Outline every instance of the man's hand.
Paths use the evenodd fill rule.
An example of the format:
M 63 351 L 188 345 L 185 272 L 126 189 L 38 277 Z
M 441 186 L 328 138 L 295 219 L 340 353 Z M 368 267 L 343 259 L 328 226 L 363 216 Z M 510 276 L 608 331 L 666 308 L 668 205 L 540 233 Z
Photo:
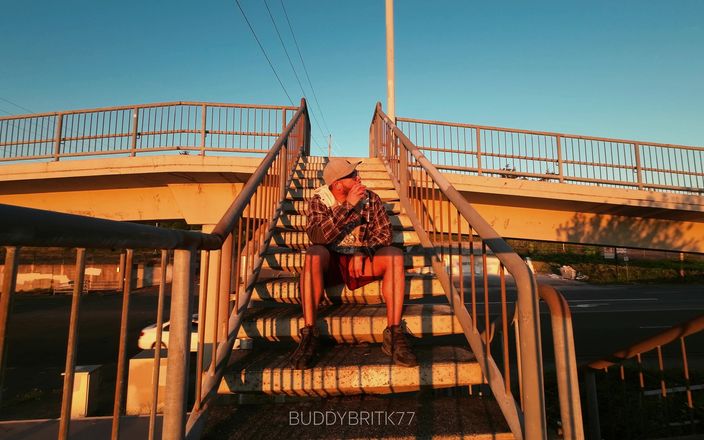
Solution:
M 356 183 L 350 190 L 347 196 L 346 201 L 355 208 L 358 203 L 366 197 L 366 187 L 360 183 Z
M 351 272 L 354 277 L 358 278 L 364 275 L 364 262 L 365 256 L 363 253 L 357 252 L 352 257 L 350 261 L 350 268 Z

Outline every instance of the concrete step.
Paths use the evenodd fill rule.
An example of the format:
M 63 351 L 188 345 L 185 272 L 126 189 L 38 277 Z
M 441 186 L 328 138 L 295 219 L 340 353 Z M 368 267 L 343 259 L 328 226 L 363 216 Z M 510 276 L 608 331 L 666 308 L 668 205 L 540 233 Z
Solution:
M 369 189 L 375 191 L 385 189 L 393 189 L 393 185 L 387 176 L 382 179 L 370 179 L 362 175 L 362 183 Z M 299 178 L 293 180 L 290 185 L 290 188 L 299 189 L 315 189 L 325 184 L 322 179 Z
M 276 231 L 272 237 L 272 245 L 277 246 L 300 250 L 305 249 L 311 245 L 307 235 L 304 231 Z M 413 231 L 393 231 L 392 245 L 416 245 L 420 243 L 417 232 Z
M 294 169 L 294 179 L 310 179 L 313 183 L 317 181 L 321 186 L 323 183 L 323 173 L 322 169 Z M 389 175 L 387 171 L 363 170 L 359 170 L 359 173 L 363 181 L 374 180 L 389 180 Z
M 313 197 L 313 188 L 296 188 L 292 189 L 287 189 L 287 199 L 294 200 L 307 200 Z M 387 201 L 398 200 L 399 198 L 397 191 L 394 189 L 380 189 L 374 191 L 383 201 Z
M 356 168 L 359 172 L 386 172 L 386 169 L 384 165 L 380 163 L 366 163 L 364 162 Z M 300 163 L 293 169 L 304 171 L 318 171 L 322 172 L 324 169 L 326 164 L 318 163 Z
M 320 307 L 317 324 L 323 335 L 329 336 L 338 342 L 381 342 L 383 330 L 387 327 L 386 305 L 372 305 L 344 304 Z M 237 337 L 245 337 L 270 340 L 299 340 L 299 331 L 304 325 L 301 308 L 296 305 L 285 305 L 265 306 L 261 303 L 252 303 L 253 307 L 249 309 Z M 413 304 L 404 306 L 403 318 L 410 334 L 417 337 L 439 336 L 463 333 L 462 329 L 452 313 L 449 304 Z
M 362 161 L 358 168 L 363 170 L 371 168 L 384 168 L 383 162 L 379 158 L 356 157 L 343 157 L 343 158 L 353 163 L 358 161 Z M 323 168 L 328 162 L 328 158 L 319 156 L 310 156 L 299 159 L 296 167 Z
M 379 344 L 341 345 L 321 348 L 318 359 L 313 368 L 305 370 L 293 370 L 287 362 L 294 347 L 288 345 L 235 354 L 235 361 L 221 383 L 218 392 L 222 394 L 251 392 L 305 396 L 329 396 L 371 394 L 384 394 L 415 391 L 425 388 L 445 388 L 480 384 L 482 380 L 481 369 L 471 351 L 467 348 L 452 346 L 423 346 L 414 348 L 420 365 L 414 367 L 403 367 L 392 364 L 389 357 L 382 352 Z
M 330 159 L 326 156 L 309 155 L 311 156 L 303 156 L 299 159 L 299 163 L 327 163 Z M 381 163 L 381 159 L 374 157 L 371 158 L 367 157 L 359 157 L 339 156 L 340 158 L 348 160 L 351 162 L 360 161 L 361 159 L 365 163 Z
M 299 285 L 299 277 L 286 277 L 265 281 L 256 285 L 251 297 L 252 301 L 271 301 L 285 303 L 300 304 Z M 381 286 L 381 281 L 376 281 L 355 290 L 350 290 L 344 285 L 333 286 L 326 288 L 326 295 L 329 300 L 334 303 L 359 304 L 380 304 L 384 302 Z M 445 295 L 440 282 L 432 275 L 407 274 L 406 279 L 406 300 L 415 300 L 430 296 L 437 297 Z
M 307 208 L 308 201 L 303 200 L 284 200 L 283 205 L 283 212 L 287 214 L 300 215 L 305 215 Z M 386 210 L 389 215 L 402 213 L 401 206 L 399 200 L 393 201 L 386 201 L 384 204 Z
M 264 257 L 262 268 L 285 271 L 289 272 L 300 273 L 303 269 L 305 258 L 305 251 L 293 251 L 288 248 L 282 248 L 276 247 L 267 251 Z M 404 253 L 404 267 L 408 269 L 416 269 L 432 265 L 432 261 L 430 255 L 420 254 L 412 254 Z
M 289 214 L 282 214 L 279 218 L 276 226 L 281 229 L 292 230 L 297 230 L 304 231 L 307 223 L 307 217 L 303 215 Z M 412 223 L 407 215 L 391 215 L 389 219 L 394 230 L 412 229 Z

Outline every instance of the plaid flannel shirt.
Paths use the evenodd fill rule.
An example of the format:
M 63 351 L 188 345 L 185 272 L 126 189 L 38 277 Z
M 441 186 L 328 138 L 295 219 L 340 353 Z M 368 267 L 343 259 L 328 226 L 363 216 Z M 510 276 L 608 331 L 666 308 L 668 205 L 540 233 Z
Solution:
M 346 202 L 329 207 L 324 203 L 319 195 L 315 195 L 309 202 L 306 232 L 312 243 L 326 246 L 333 251 L 348 254 L 360 251 L 371 256 L 378 248 L 391 245 L 392 239 L 392 228 L 383 203 L 380 197 L 372 191 L 368 191 L 369 201 L 360 208 L 356 208 Z M 341 241 L 356 229 L 358 233 L 358 246 L 341 245 Z

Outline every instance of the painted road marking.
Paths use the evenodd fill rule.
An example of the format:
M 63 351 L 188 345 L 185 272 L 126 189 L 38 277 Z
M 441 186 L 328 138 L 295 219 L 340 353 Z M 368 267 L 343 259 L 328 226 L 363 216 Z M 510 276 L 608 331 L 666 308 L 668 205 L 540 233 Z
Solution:
M 633 299 L 625 298 L 614 298 L 616 299 L 608 298 L 604 298 L 600 299 L 575 299 L 569 300 L 567 301 L 580 302 L 584 302 L 607 301 L 657 301 L 660 299 L 658 298 L 631 298 Z

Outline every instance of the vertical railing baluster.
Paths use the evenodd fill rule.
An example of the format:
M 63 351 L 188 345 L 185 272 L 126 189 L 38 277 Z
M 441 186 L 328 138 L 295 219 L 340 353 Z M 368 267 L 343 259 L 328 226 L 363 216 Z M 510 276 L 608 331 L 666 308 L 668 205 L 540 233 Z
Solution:
M 501 304 L 502 322 L 502 336 L 503 358 L 505 391 L 508 395 L 511 391 L 511 384 L 510 363 L 509 352 L 508 329 L 507 301 L 506 294 L 505 269 L 503 264 L 501 263 L 499 267 L 500 275 Z
M 121 252 L 119 256 L 118 271 L 119 275 L 118 280 L 118 290 L 121 291 L 124 289 L 124 284 L 125 262 L 125 253 Z
M 469 234 L 468 236 L 470 248 L 470 272 L 471 276 L 470 281 L 471 295 L 472 317 L 473 329 L 476 334 L 477 331 L 477 326 L 478 322 L 477 309 L 476 286 L 475 252 L 474 249 L 474 236 L 473 229 L 472 225 L 468 223 L 469 229 Z
M 489 304 L 490 300 L 489 296 L 487 254 L 487 246 L 485 241 L 481 239 L 481 244 L 483 275 L 484 304 L 484 308 L 485 328 L 484 327 L 485 337 L 486 355 L 491 357 L 490 342 L 491 339 L 490 334 L 490 315 Z
M 54 161 L 59 161 L 61 153 L 61 146 L 63 123 L 63 113 L 59 113 L 56 117 L 56 123 L 54 137 Z
M 201 135 L 200 150 L 201 148 L 200 155 L 205 156 L 206 133 L 207 112 L 207 108 L 206 104 L 201 104 Z
M 13 297 L 15 292 L 19 261 L 19 247 L 6 247 L 5 260 L 2 284 L 2 290 L 0 293 L 0 403 L 2 402 L 7 355 L 7 333 L 9 317 L 9 313 Z
M 132 283 L 131 281 L 132 275 L 133 249 L 127 249 L 126 254 L 126 265 L 124 273 L 124 280 L 123 297 L 120 326 L 120 335 L 118 349 L 118 359 L 116 377 L 115 395 L 113 405 L 113 412 L 111 436 L 112 440 L 117 440 L 119 436 L 121 416 L 123 415 L 124 405 L 123 397 L 125 385 L 126 355 L 126 344 L 128 324 L 129 307 Z
M 217 323 L 220 334 L 219 340 L 224 341 L 227 339 L 227 320 L 229 313 L 229 298 L 231 291 L 231 280 L 233 259 L 232 256 L 233 234 L 229 233 L 223 242 L 220 259 L 220 269 L 219 302 L 219 315 L 222 322 Z
M 139 108 L 135 107 L 132 112 L 132 129 L 130 151 L 130 156 L 136 156 L 137 146 L 138 127 L 139 121 Z
M 561 144 L 560 135 L 556 135 L 555 138 L 556 138 L 557 156 L 558 166 L 558 170 L 559 182 L 562 183 L 564 182 L 563 161 L 562 147 Z
M 165 295 L 169 254 L 169 250 L 161 250 L 160 267 L 160 280 L 157 305 L 156 334 L 156 338 L 154 346 L 154 359 L 152 371 L 152 398 L 150 412 L 148 434 L 148 440 L 153 440 L 155 437 L 156 416 L 159 392 L 159 384 L 161 361 L 162 338 L 163 316 L 163 306 Z M 196 376 L 196 382 L 198 385 L 200 376 Z
M 235 302 L 234 306 L 235 310 L 239 310 L 239 299 L 241 295 L 242 289 L 242 256 L 244 248 L 244 241 L 242 235 L 242 218 L 237 222 L 237 237 L 236 246 L 237 250 L 235 254 L 235 263 L 236 267 L 235 280 Z
M 76 252 L 75 277 L 71 307 L 64 377 L 61 411 L 59 426 L 59 439 L 62 440 L 68 439 L 74 383 L 74 375 L 76 354 L 78 343 L 78 325 L 80 302 L 80 297 L 83 292 L 84 287 L 85 265 L 85 248 L 79 248 Z
M 478 126 L 475 131 L 476 131 L 476 145 L 477 165 L 478 175 L 482 175 L 483 173 L 482 169 L 481 150 L 481 144 L 480 129 Z
M 683 363 L 683 376 L 685 383 L 685 389 L 687 400 L 687 404 L 689 416 L 689 421 L 691 425 L 692 429 L 692 434 L 696 432 L 694 417 L 694 407 L 693 403 L 690 377 L 689 370 L 688 359 L 684 337 L 680 337 L 680 347 Z
M 642 190 L 644 187 L 642 172 L 642 168 L 640 150 L 640 146 L 637 142 L 633 144 L 634 149 L 635 161 L 636 165 L 636 169 L 637 187 Z
M 198 343 L 196 373 L 195 396 L 195 410 L 200 410 L 202 402 L 202 390 L 204 363 L 204 357 L 206 326 L 208 323 L 207 317 L 208 291 L 208 280 L 210 256 L 210 251 L 206 250 L 201 255 L 201 261 L 202 265 L 200 273 L 199 300 L 199 305 L 198 312 L 199 316 L 198 329 Z M 214 350 L 213 346 L 211 349 Z
M 220 309 L 217 295 L 220 291 L 221 279 L 221 265 L 222 255 L 221 248 L 212 252 L 211 254 L 214 258 L 212 270 L 213 268 L 215 272 L 214 285 L 211 290 L 216 296 L 215 298 L 209 298 L 214 310 L 212 311 L 213 321 L 211 324 L 212 332 L 208 333 L 212 336 L 211 359 L 209 373 L 212 377 L 215 373 L 217 353 L 216 349 L 219 341 L 219 334 L 218 330 Z

